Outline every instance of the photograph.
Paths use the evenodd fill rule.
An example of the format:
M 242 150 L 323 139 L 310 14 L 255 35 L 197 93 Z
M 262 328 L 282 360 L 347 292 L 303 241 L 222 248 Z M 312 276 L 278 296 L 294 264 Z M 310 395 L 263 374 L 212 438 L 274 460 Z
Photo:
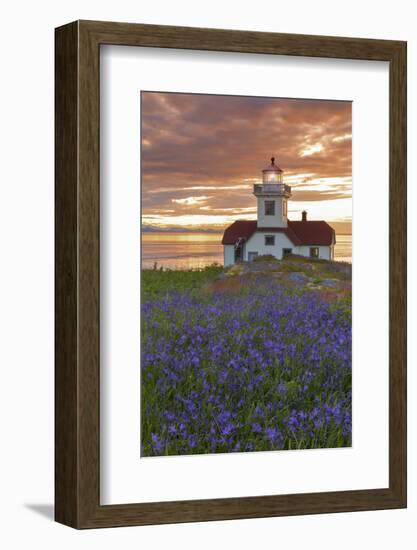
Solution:
M 142 91 L 140 95 L 141 117 L 141 299 L 141 352 L 140 373 L 141 415 L 141 457 L 350 447 L 352 443 L 352 314 L 351 310 L 352 234 L 352 102 L 344 101 Z

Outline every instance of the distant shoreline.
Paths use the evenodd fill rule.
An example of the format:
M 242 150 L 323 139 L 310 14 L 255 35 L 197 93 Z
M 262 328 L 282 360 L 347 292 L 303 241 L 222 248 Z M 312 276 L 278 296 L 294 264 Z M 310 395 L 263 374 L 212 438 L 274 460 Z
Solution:
M 140 233 L 161 233 L 190 234 L 206 233 L 211 234 L 222 234 L 224 231 L 224 229 L 219 230 L 193 229 L 153 229 L 145 228 L 147 229 L 142 228 Z M 352 236 L 352 232 L 340 232 L 336 231 L 336 235 L 343 235 Z

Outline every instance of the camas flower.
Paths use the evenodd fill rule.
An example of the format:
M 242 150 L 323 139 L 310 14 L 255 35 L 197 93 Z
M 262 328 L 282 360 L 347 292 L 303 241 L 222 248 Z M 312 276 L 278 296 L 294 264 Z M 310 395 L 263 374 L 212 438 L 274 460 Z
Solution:
M 243 294 L 185 294 L 171 292 L 162 298 L 142 303 L 142 432 L 147 434 L 142 443 L 143 455 L 184 454 L 199 452 L 230 452 L 303 447 L 324 447 L 336 444 L 346 446 L 351 445 L 351 317 L 347 311 L 311 292 L 303 294 L 287 292 L 268 278 L 256 278 L 256 284 Z

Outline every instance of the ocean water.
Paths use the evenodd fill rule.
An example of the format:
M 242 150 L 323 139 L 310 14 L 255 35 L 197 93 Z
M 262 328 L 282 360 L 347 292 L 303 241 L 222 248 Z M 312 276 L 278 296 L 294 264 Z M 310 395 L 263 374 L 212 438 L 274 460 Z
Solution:
M 352 263 L 352 235 L 341 234 L 336 236 L 335 255 L 335 260 L 339 261 L 343 261 L 347 262 Z
M 141 249 L 142 255 L 142 268 L 153 268 L 155 264 L 159 267 L 174 269 L 183 269 L 204 267 L 215 262 L 223 265 L 223 248 L 221 244 L 222 233 L 190 233 L 168 232 L 143 232 L 142 237 Z M 352 235 L 336 235 L 335 260 L 352 262 Z

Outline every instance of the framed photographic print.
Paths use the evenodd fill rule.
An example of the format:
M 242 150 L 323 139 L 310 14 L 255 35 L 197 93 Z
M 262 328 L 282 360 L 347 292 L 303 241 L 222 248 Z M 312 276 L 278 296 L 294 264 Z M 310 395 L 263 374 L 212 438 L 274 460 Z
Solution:
M 406 507 L 406 46 L 405 42 L 83 21 L 56 28 L 56 521 L 77 528 L 89 528 L 399 508 Z

